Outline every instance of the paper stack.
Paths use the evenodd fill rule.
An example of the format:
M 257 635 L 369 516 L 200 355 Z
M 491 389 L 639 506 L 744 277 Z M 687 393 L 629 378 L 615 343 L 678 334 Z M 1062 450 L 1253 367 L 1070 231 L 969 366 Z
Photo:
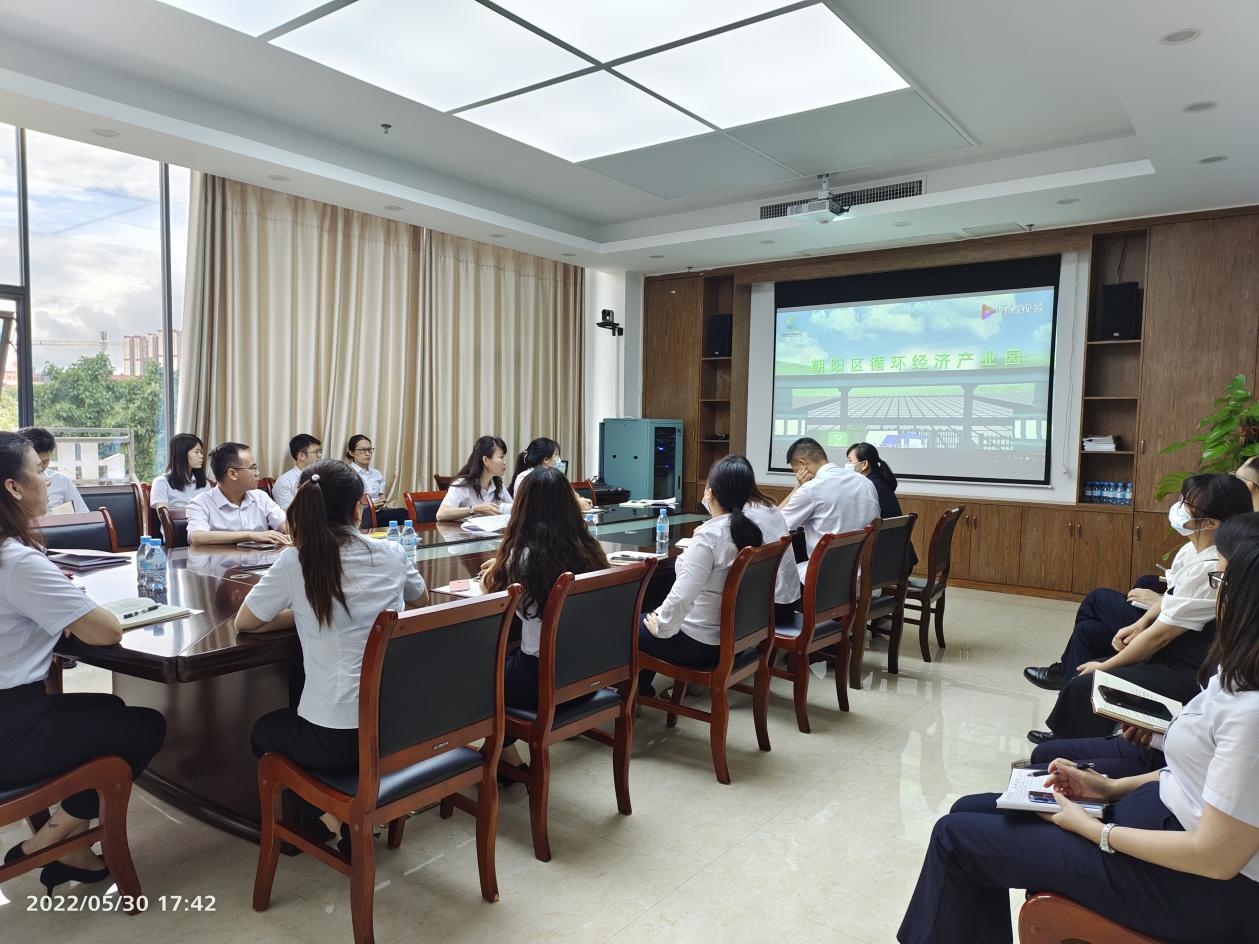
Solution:
M 1112 435 L 1107 435 L 1103 436 L 1086 436 L 1083 440 L 1083 450 L 1086 452 L 1116 452 L 1118 449 L 1118 440 L 1116 436 Z

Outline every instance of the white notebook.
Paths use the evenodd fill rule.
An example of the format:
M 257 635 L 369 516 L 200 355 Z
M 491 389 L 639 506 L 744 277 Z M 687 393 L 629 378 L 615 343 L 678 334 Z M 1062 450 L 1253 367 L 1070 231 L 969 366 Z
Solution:
M 102 604 L 103 608 L 114 614 L 119 620 L 124 630 L 182 618 L 193 613 L 190 609 L 158 603 L 149 598 L 128 598 Z
M 1037 813 L 1057 813 L 1060 808 L 1051 788 L 1044 785 L 1048 775 L 1043 768 L 1039 770 L 1022 768 L 1011 770 L 1009 783 L 1005 791 L 997 798 L 996 805 L 999 809 L 1023 811 Z M 1076 801 L 1090 816 L 1101 819 L 1106 805 L 1105 800 L 1095 801 Z
M 1171 722 L 1184 706 L 1179 702 L 1103 671 L 1094 671 L 1093 676 L 1092 707 L 1095 714 L 1160 734 L 1166 733 Z
M 480 516 L 474 516 L 464 520 L 461 525 L 463 530 L 471 532 L 498 533 L 506 528 L 510 520 L 510 515 Z

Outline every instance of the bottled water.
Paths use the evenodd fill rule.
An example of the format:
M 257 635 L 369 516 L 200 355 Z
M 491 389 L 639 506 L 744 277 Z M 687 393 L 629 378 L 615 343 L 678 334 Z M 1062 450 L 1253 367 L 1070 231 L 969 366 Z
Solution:
M 390 521 L 388 527 L 386 536 L 386 540 L 391 543 L 398 544 L 400 541 L 400 536 L 399 527 L 397 521 Z
M 1104 486 L 1104 497 L 1103 502 L 1107 504 L 1115 504 L 1114 500 L 1115 482 L 1106 482 Z
M 1087 503 L 1094 503 L 1097 499 L 1096 490 L 1097 492 L 1096 482 L 1090 481 L 1085 483 L 1084 492 L 1084 501 Z
M 164 594 L 167 588 L 167 557 L 159 539 L 150 539 L 151 543 L 150 548 L 151 552 L 148 559 L 149 567 L 149 589 L 154 594 Z
M 401 546 L 409 561 L 414 561 L 418 545 L 418 538 L 411 520 L 407 520 L 404 524 L 399 540 Z
M 150 591 L 151 585 L 152 539 L 148 537 L 142 537 L 141 544 L 136 553 L 137 588 L 140 595 L 144 595 Z
M 1123 504 L 1129 506 L 1133 505 L 1133 483 L 1129 482 L 1124 484 L 1123 493 Z
M 598 516 L 592 512 L 586 512 L 583 516 L 589 532 L 593 535 L 598 535 Z
M 660 508 L 655 527 L 655 549 L 657 554 L 667 554 L 669 545 L 669 527 L 668 512 L 666 508 Z

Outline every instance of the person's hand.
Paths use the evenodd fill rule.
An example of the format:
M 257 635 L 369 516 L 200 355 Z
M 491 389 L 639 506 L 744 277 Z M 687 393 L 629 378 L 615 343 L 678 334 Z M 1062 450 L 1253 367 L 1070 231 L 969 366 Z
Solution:
M 1132 744 L 1144 747 L 1148 747 L 1155 732 L 1131 724 L 1123 723 L 1121 726 L 1121 734 L 1124 739 Z
M 274 545 L 287 546 L 292 545 L 292 540 L 288 535 L 278 531 L 270 530 L 258 536 L 257 540 L 264 543 L 269 543 Z
M 379 511 L 386 506 L 386 502 L 384 496 L 372 500 L 373 507 L 375 511 Z
M 806 468 L 803 468 L 796 472 L 795 476 L 799 485 L 802 485 L 814 478 L 814 474 L 813 471 Z
M 1159 601 L 1161 595 L 1152 590 L 1139 588 L 1134 588 L 1129 591 L 1127 595 L 1127 599 L 1129 603 L 1138 603 L 1147 606 L 1152 606 Z
M 488 516 L 497 515 L 499 512 L 498 506 L 491 503 L 481 503 L 472 507 L 472 515 Z
M 591 501 L 581 496 L 577 496 L 580 509 L 584 512 L 591 510 L 594 507 Z
M 647 614 L 644 618 L 644 625 L 651 634 L 658 637 L 660 628 L 658 615 L 654 612 Z
M 1103 669 L 1103 663 L 1098 661 L 1091 661 L 1078 666 L 1078 675 L 1082 676 L 1090 674 L 1100 669 Z
M 1056 794 L 1075 800 L 1088 799 L 1095 799 L 1109 800 L 1113 798 L 1115 782 L 1093 770 L 1082 770 L 1071 761 L 1059 758 L 1051 762 L 1048 767 L 1049 773 L 1045 786 L 1054 790 Z
M 1112 639 L 1112 646 L 1117 652 L 1121 651 L 1125 648 L 1143 631 L 1143 627 L 1138 623 L 1134 623 L 1119 630 Z
M 1096 828 L 1098 821 L 1087 813 L 1074 801 L 1062 793 L 1056 793 L 1055 796 L 1060 808 L 1057 813 L 1047 813 L 1039 814 L 1044 819 L 1068 831 L 1091 839 L 1091 831 Z

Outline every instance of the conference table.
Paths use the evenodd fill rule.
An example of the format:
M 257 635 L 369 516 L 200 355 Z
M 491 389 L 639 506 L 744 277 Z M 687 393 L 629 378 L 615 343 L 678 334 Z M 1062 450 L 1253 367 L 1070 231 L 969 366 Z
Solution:
M 128 630 L 118 646 L 90 646 L 72 638 L 60 642 L 57 652 L 112 672 L 112 690 L 129 704 L 159 709 L 168 723 L 165 744 L 138 784 L 190 815 L 233 834 L 256 841 L 259 834 L 259 801 L 250 733 L 256 720 L 272 710 L 297 705 L 303 682 L 300 644 L 295 630 L 237 634 L 232 621 L 243 600 L 281 550 L 248 550 L 229 545 L 178 549 L 170 552 L 166 592 L 156 599 L 196 612 L 177 620 Z M 415 561 L 435 603 L 458 598 L 433 592 L 453 580 L 478 575 L 482 563 L 494 555 L 501 537 L 466 531 L 459 524 L 440 524 L 421 529 Z M 608 508 L 594 529 L 606 551 L 655 551 L 656 508 Z M 80 576 L 87 592 L 99 603 L 140 596 L 134 561 Z M 649 610 L 663 599 L 673 581 L 672 559 L 679 539 L 690 536 L 706 515 L 670 513 L 670 557 L 661 560 L 647 590 L 644 607 Z M 383 539 L 383 529 L 371 534 Z

